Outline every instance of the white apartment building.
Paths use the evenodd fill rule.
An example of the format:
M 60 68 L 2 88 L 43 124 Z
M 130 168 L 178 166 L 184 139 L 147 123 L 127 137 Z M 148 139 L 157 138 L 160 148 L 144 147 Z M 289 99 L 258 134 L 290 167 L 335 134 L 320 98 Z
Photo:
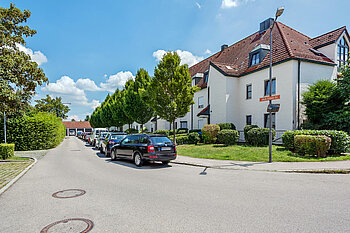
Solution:
M 176 120 L 176 128 L 200 129 L 206 124 L 233 123 L 240 132 L 246 125 L 255 124 L 261 127 L 268 127 L 268 116 L 267 109 L 268 101 L 261 102 L 260 98 L 269 96 L 269 69 L 270 49 L 269 42 L 270 38 L 269 31 L 274 19 L 268 19 L 260 24 L 260 30 L 230 46 L 222 45 L 220 51 L 189 68 L 192 78 L 192 85 L 198 85 L 201 89 L 194 95 L 194 102 L 188 114 L 182 118 Z M 274 100 L 273 103 L 280 104 L 280 111 L 273 114 L 272 125 L 277 131 L 293 130 L 298 129 L 305 118 L 301 104 L 301 94 L 307 90 L 308 85 L 322 79 L 334 80 L 338 76 L 339 67 L 346 63 L 348 57 L 350 38 L 347 29 L 343 27 L 319 36 L 311 38 L 277 21 L 272 30 L 272 60 L 273 66 L 272 95 L 279 95 L 280 99 Z M 171 129 L 170 123 L 163 120 L 155 118 L 145 125 L 151 132 L 157 129 Z

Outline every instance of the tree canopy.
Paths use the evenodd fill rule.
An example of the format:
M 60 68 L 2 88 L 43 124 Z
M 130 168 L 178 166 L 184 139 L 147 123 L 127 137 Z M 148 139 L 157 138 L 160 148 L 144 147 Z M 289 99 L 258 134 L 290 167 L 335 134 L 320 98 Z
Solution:
M 25 38 L 30 37 L 36 34 L 36 31 L 23 24 L 26 23 L 31 14 L 29 10 L 20 11 L 14 4 L 10 4 L 10 8 L 0 8 L 0 90 L 0 110 L 10 112 L 17 112 L 25 107 L 35 93 L 35 88 L 40 85 L 48 81 L 42 69 L 38 67 L 37 63 L 31 60 L 30 56 L 19 50 L 17 44 L 26 45 Z
M 36 103 L 35 108 L 39 111 L 45 112 L 49 112 L 53 113 L 58 117 L 65 119 L 69 116 L 65 115 L 70 111 L 69 107 L 63 104 L 62 102 L 62 98 L 60 97 L 52 98 L 51 96 L 47 95 L 46 98 L 44 98 L 40 100 L 36 100 L 37 104 Z

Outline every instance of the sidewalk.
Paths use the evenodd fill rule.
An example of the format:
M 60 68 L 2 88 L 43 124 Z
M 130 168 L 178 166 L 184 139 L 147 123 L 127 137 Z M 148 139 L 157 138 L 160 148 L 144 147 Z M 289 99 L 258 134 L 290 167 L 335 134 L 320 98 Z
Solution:
M 314 162 L 274 162 L 270 163 L 266 162 L 235 161 L 229 160 L 220 160 L 208 159 L 196 158 L 178 155 L 176 160 L 172 161 L 172 163 L 211 168 L 223 169 L 238 170 L 244 170 L 267 171 L 294 172 L 320 171 L 339 170 L 343 170 L 350 171 L 350 160 L 340 161 Z

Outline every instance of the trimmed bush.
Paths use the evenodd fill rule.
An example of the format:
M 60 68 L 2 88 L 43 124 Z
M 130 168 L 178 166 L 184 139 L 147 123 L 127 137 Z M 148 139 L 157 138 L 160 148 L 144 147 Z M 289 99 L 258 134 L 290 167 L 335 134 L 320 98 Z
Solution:
M 184 144 L 188 144 L 189 140 L 188 136 L 178 136 L 180 137 L 176 137 L 176 143 L 179 145 Z
M 53 113 L 41 112 L 25 116 L 21 116 L 12 119 L 8 121 L 8 142 L 15 144 L 15 150 L 23 151 L 30 150 L 39 150 L 50 149 L 55 147 L 61 143 L 64 138 L 66 134 L 66 129 L 62 122 L 62 118 L 56 117 Z
M 253 146 L 264 146 L 269 144 L 269 129 L 267 128 L 252 128 L 247 132 L 248 144 L 252 145 Z M 276 132 L 273 128 L 272 130 L 272 139 L 274 139 L 276 134 Z
M 0 144 L 0 159 L 5 160 L 14 156 L 15 146 L 15 144 L 7 144 L 4 143 Z
M 244 138 L 247 143 L 248 143 L 249 139 L 248 138 L 248 134 L 247 134 L 249 130 L 253 129 L 254 128 L 260 128 L 256 125 L 248 125 L 244 127 Z
M 189 133 L 188 136 L 188 142 L 189 144 L 193 144 L 197 145 L 200 141 L 200 135 L 198 133 L 194 132 L 193 133 Z
M 130 129 L 126 129 L 124 132 L 128 134 L 135 134 L 139 132 L 137 129 L 133 128 L 128 128 Z
M 328 154 L 337 154 L 344 153 L 348 151 L 350 147 L 350 139 L 349 135 L 345 132 L 344 131 L 328 130 L 296 130 L 294 131 L 286 131 L 282 136 L 282 141 L 284 146 L 288 149 L 293 151 L 295 150 L 294 143 L 294 136 L 299 135 L 312 135 L 316 136 L 319 135 L 323 135 L 327 136 L 331 138 L 331 146 L 328 152 Z
M 220 131 L 217 136 L 217 143 L 218 143 L 226 145 L 234 145 L 237 141 L 239 137 L 239 135 L 238 131 L 234 130 L 226 129 L 224 129 Z
M 220 130 L 228 129 L 231 130 L 236 130 L 236 128 L 234 124 L 232 123 L 218 123 L 220 124 L 216 124 L 220 127 Z
M 193 129 L 188 131 L 190 132 L 189 133 L 197 132 L 195 133 L 201 133 L 201 129 Z
M 188 133 L 188 129 L 186 128 L 181 128 L 177 129 L 176 133 L 179 134 L 187 134 Z
M 319 136 L 307 135 L 296 135 L 294 138 L 294 144 L 295 150 L 298 154 L 303 155 L 308 155 L 321 157 L 325 157 L 327 156 L 327 152 L 330 148 L 331 142 L 331 138 L 323 135 Z
M 220 127 L 217 125 L 205 125 L 202 129 L 202 136 L 205 144 L 215 143 L 217 139 L 217 136 L 220 130 Z
M 164 135 L 169 136 L 169 130 L 165 130 L 161 129 L 159 130 L 157 130 L 153 133 L 156 134 L 160 134 Z

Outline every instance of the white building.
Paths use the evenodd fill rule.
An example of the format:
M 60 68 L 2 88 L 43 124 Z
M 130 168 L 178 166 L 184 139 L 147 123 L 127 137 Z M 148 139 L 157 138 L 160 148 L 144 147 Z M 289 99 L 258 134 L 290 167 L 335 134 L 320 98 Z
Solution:
M 189 68 L 194 84 L 202 88 L 194 96 L 194 104 L 188 114 L 184 117 L 176 120 L 176 128 L 200 129 L 206 124 L 233 123 L 240 132 L 246 125 L 255 124 L 261 127 L 268 127 L 268 117 L 267 108 L 268 102 L 259 102 L 261 98 L 269 95 L 269 61 L 270 57 L 269 48 L 269 31 L 274 19 L 268 19 L 260 24 L 260 30 L 236 43 L 230 46 L 223 45 L 220 51 Z M 278 131 L 298 129 L 304 118 L 301 102 L 301 94 L 307 89 L 308 85 L 322 79 L 334 80 L 338 74 L 339 67 L 345 63 L 348 58 L 350 39 L 347 29 L 343 27 L 314 38 L 309 37 L 277 21 L 273 28 L 272 33 L 273 40 L 272 45 L 272 58 L 273 68 L 272 95 L 279 95 L 280 99 L 274 100 L 273 103 L 280 104 L 280 111 L 272 115 L 273 127 Z M 160 119 L 150 122 L 146 126 L 149 130 L 164 129 L 171 129 L 170 123 Z

